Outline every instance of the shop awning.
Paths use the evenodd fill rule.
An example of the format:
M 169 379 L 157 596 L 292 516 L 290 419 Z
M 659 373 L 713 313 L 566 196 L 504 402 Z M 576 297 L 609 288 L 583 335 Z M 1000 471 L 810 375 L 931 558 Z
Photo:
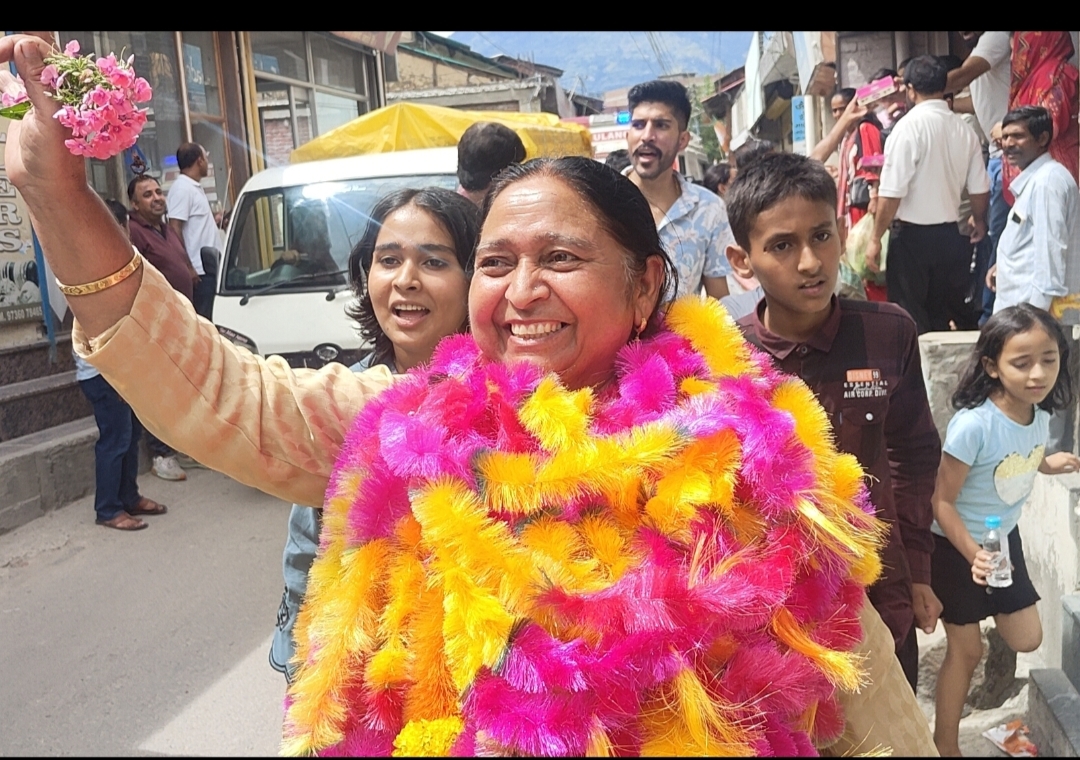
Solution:
M 592 148 L 589 130 L 580 124 L 559 121 L 557 114 L 535 113 L 469 111 L 412 103 L 397 103 L 371 112 L 314 139 L 291 152 L 290 163 L 404 150 L 455 146 L 466 129 L 474 123 L 485 121 L 501 123 L 515 131 L 523 142 L 528 158 L 576 155 L 592 157 Z

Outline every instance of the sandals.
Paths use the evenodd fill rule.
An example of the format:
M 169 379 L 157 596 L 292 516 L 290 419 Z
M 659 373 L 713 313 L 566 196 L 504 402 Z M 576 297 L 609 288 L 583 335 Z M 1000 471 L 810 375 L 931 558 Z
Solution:
M 161 515 L 167 513 L 167 507 L 143 496 L 136 505 L 126 510 L 128 514 L 133 516 L 140 515 Z
M 126 512 L 121 512 L 113 518 L 106 521 L 100 520 L 96 520 L 96 524 L 102 526 L 124 531 L 137 531 L 149 527 L 148 523 L 132 516 Z

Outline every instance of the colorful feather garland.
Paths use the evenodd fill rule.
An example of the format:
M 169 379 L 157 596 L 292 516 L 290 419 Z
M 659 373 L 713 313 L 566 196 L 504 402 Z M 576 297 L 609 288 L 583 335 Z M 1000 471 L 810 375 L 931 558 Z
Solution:
M 659 336 L 628 345 L 618 356 L 616 381 L 601 393 L 568 390 L 533 366 L 489 364 L 466 335 L 442 343 L 428 368 L 420 368 L 363 410 L 348 438 L 328 488 L 322 541 L 298 624 L 299 675 L 289 694 L 283 750 L 286 754 L 462 755 L 813 754 L 815 742 L 834 740 L 843 724 L 836 688 L 858 689 L 864 676 L 852 651 L 860 636 L 858 614 L 864 587 L 878 574 L 882 526 L 874 519 L 857 462 L 835 452 L 827 419 L 805 384 L 780 375 L 745 343 L 718 303 L 690 298 L 673 303 Z

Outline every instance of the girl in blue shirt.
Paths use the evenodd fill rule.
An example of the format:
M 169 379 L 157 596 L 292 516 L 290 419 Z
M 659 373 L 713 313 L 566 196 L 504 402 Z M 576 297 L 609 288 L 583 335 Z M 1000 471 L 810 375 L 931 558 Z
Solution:
M 1026 303 L 999 311 L 985 324 L 952 402 L 958 411 L 948 426 L 933 499 L 935 550 L 932 556 L 931 586 L 942 603 L 947 649 L 937 681 L 935 741 L 941 756 L 959 756 L 958 725 L 973 673 L 982 656 L 980 621 L 992 615 L 1003 640 L 1016 651 L 1031 652 L 1040 645 L 1043 633 L 1035 604 L 1040 598 L 1027 573 L 1018 526 L 1020 512 L 1033 487 L 1036 473 L 1059 474 L 1080 470 L 1080 459 L 1069 451 L 1044 456 L 1050 413 L 1069 406 L 1074 401 L 1069 373 L 1061 370 L 1068 360 L 1068 346 L 1059 324 L 1046 312 Z M 1013 566 L 1011 587 L 989 589 L 986 582 L 995 558 L 979 545 L 986 516 L 999 516 Z

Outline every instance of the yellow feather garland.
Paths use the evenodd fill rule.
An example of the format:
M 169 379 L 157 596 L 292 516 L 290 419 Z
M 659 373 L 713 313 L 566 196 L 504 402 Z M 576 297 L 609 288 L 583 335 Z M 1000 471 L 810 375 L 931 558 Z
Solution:
M 832 428 L 826 413 L 808 386 L 801 379 L 792 377 L 780 383 L 772 396 L 772 403 L 775 407 L 791 414 L 795 423 L 795 432 L 800 441 L 804 445 L 819 459 L 823 456 L 831 455 L 834 449 Z
M 781 607 L 773 616 L 771 627 L 778 639 L 793 650 L 809 658 L 835 686 L 850 692 L 858 692 L 866 683 L 866 674 L 862 667 L 862 658 L 856 653 L 828 649 L 814 641 L 803 631 L 789 610 Z
M 348 707 L 343 700 L 341 679 L 348 670 L 347 664 L 374 649 L 377 620 L 375 603 L 380 594 L 390 547 L 387 539 L 377 539 L 354 551 L 341 554 L 342 576 L 336 593 L 325 599 L 318 616 L 313 617 L 309 633 L 312 645 L 317 646 L 302 670 L 303 676 L 292 690 L 293 701 L 286 715 L 286 726 L 305 726 L 304 732 L 287 730 L 281 753 L 292 756 L 311 754 L 315 749 L 331 745 L 343 739 L 341 727 Z M 309 580 L 309 592 L 319 601 L 326 593 L 325 580 L 314 573 Z
M 675 331 L 689 340 L 694 349 L 704 356 L 711 372 L 717 377 L 737 376 L 748 373 L 756 374 L 748 346 L 726 310 L 717 299 L 709 298 L 703 299 L 683 298 L 675 301 L 668 310 L 666 320 Z
M 611 584 L 598 561 L 586 553 L 579 532 L 570 524 L 547 517 L 542 517 L 523 527 L 519 541 L 531 552 L 532 560 L 552 583 L 570 593 L 590 593 L 607 587 Z
M 549 376 L 542 380 L 533 394 L 526 400 L 518 414 L 520 421 L 527 430 L 537 437 L 541 446 L 548 451 L 556 451 L 579 441 L 585 436 L 590 420 L 589 416 L 593 398 L 591 389 L 586 388 L 573 392 L 568 391 L 559 384 L 555 378 Z
M 411 721 L 406 724 L 395 739 L 392 757 L 447 757 L 454 742 L 465 726 L 458 716 L 440 719 Z

